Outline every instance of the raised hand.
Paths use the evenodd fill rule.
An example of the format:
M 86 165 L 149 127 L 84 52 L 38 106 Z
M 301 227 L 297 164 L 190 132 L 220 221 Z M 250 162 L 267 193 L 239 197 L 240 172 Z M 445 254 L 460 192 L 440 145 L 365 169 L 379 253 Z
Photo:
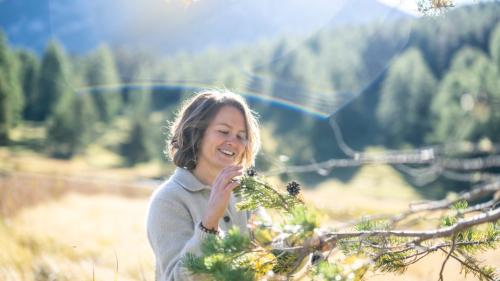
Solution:
M 231 193 L 240 183 L 235 178 L 243 175 L 243 167 L 231 165 L 222 169 L 214 181 L 212 185 L 211 191 L 206 211 L 202 223 L 206 228 L 213 229 L 218 229 L 219 220 L 223 217 L 230 200 Z

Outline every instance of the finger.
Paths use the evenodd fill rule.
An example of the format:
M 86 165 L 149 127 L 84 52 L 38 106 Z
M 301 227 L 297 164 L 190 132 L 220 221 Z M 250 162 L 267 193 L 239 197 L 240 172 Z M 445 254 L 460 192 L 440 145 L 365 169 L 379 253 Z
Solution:
M 215 181 L 217 182 L 218 179 L 227 179 L 228 175 L 235 172 L 236 171 L 243 171 L 243 170 L 241 166 L 227 166 L 221 170 L 217 176 Z
M 234 177 L 238 175 L 242 175 L 243 174 L 243 170 L 241 169 L 230 169 L 232 170 L 228 170 L 221 172 L 218 176 L 218 178 L 221 178 L 226 179 Z
M 236 170 L 243 170 L 243 167 L 239 165 L 232 165 L 224 167 L 221 171 L 223 173 L 230 172 Z
M 240 165 L 227 165 L 229 166 L 225 166 L 221 171 L 236 169 L 240 169 L 244 168 Z
M 235 181 L 230 183 L 223 189 L 228 192 L 232 192 L 236 187 L 240 185 L 241 184 L 237 181 Z
M 216 189 L 221 188 L 225 188 L 229 182 L 230 183 L 233 179 L 234 178 L 243 175 L 243 169 L 239 169 L 242 167 L 240 166 L 230 166 L 232 167 L 227 167 L 222 170 L 217 176 L 213 183 L 212 187 Z
M 239 185 L 240 183 L 239 181 L 235 179 L 230 178 L 226 180 L 221 180 L 220 182 L 216 183 L 212 186 L 211 193 L 216 194 L 219 192 L 225 192 L 225 191 L 228 186 L 228 185 L 233 184 Z
M 234 172 L 227 174 L 224 179 L 225 185 L 226 185 L 232 182 L 237 181 L 239 184 L 239 177 L 243 175 L 243 172 L 241 171 L 234 171 Z

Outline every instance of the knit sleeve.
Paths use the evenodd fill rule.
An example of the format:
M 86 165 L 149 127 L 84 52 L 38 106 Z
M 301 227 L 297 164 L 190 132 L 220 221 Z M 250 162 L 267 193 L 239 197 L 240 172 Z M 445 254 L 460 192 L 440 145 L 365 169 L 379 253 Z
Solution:
M 157 267 L 156 274 L 156 281 L 171 281 L 200 280 L 200 276 L 193 277 L 182 264 L 182 259 L 186 253 L 192 253 L 196 255 L 201 255 L 201 244 L 208 234 L 202 231 L 196 226 L 198 222 L 194 222 L 191 217 L 187 208 L 178 201 L 162 198 L 153 198 L 150 205 L 147 217 L 147 230 L 148 238 L 155 255 Z

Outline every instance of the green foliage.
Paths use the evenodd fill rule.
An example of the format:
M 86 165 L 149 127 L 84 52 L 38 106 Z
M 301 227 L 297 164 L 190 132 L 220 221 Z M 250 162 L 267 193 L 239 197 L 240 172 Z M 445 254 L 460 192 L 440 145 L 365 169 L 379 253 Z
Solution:
M 0 145 L 4 145 L 8 143 L 9 139 L 9 132 L 20 120 L 24 102 L 24 99 L 21 91 L 18 74 L 18 61 L 15 53 L 10 50 L 7 44 L 7 41 L 2 31 L 0 29 Z
M 466 276 L 470 274 L 474 276 L 480 281 L 499 280 L 499 276 L 495 267 L 489 266 L 483 266 L 480 261 L 473 257 L 465 253 L 461 252 L 460 251 L 459 255 L 462 259 L 463 263 L 461 263 L 462 268 L 461 272 Z
M 120 149 L 121 154 L 125 157 L 127 165 L 131 166 L 141 162 L 146 162 L 152 158 L 153 150 L 151 134 L 149 126 L 146 117 L 138 116 L 132 120 L 132 127 L 129 132 L 127 140 L 121 144 Z
M 381 96 L 377 110 L 377 116 L 379 124 L 387 133 L 387 137 L 388 143 L 411 143 L 417 145 L 423 144 L 425 135 L 430 131 L 431 125 L 431 121 L 428 117 L 430 104 L 436 88 L 436 81 L 418 49 L 412 48 L 397 58 L 390 68 L 382 86 Z
M 435 17 L 423 17 L 415 21 L 398 21 L 396 25 L 386 24 L 381 27 L 374 26 L 376 30 L 375 34 L 366 33 L 359 42 L 355 42 L 349 51 L 339 51 L 339 53 L 349 55 L 360 46 L 364 46 L 363 53 L 363 59 L 359 61 L 360 66 L 355 67 L 362 75 L 356 80 L 357 85 L 369 85 L 360 95 L 332 117 L 337 121 L 345 139 L 351 147 L 361 151 L 369 146 L 376 145 L 398 147 L 410 145 L 416 146 L 419 144 L 410 142 L 407 138 L 396 138 L 386 137 L 386 133 L 392 131 L 392 127 L 382 126 L 374 111 L 380 111 L 380 100 L 386 93 L 382 89 L 394 64 L 400 60 L 398 49 L 413 50 L 417 49 L 422 55 L 424 63 L 428 65 L 429 75 L 434 76 L 436 80 L 436 91 L 432 92 L 429 102 L 434 103 L 438 95 L 439 86 L 443 84 L 443 79 L 450 70 L 451 61 L 460 50 L 471 46 L 486 52 L 490 37 L 491 30 L 500 20 L 500 6 L 497 2 L 477 5 L 470 5 L 447 11 L 445 16 Z M 416 140 L 421 139 L 427 144 L 441 142 L 439 138 L 432 138 L 436 130 L 436 116 L 431 112 L 426 116 L 422 114 L 419 118 L 425 123 L 430 121 L 429 136 L 417 136 Z M 386 73 L 379 73 L 393 56 L 395 61 Z M 413 112 L 403 112 L 395 119 L 404 118 L 408 116 L 419 116 Z M 342 39 L 332 33 L 334 39 L 326 40 L 331 45 L 341 44 L 336 41 Z M 411 78 L 413 69 L 408 64 L 409 69 L 403 69 L 404 73 L 408 73 Z M 316 155 L 326 155 L 327 151 L 323 146 Z M 354 35 L 362 29 L 350 28 L 349 32 Z M 444 111 L 448 105 L 444 102 L 438 107 Z M 379 74 L 383 74 L 382 78 L 374 80 Z M 398 124 L 398 119 L 390 121 Z M 468 83 L 467 77 L 462 84 Z M 494 104 L 496 99 L 489 99 Z M 313 134 L 313 139 L 320 139 Z M 495 131 L 494 136 L 500 135 Z M 403 104 L 409 102 L 404 99 Z M 334 146 L 330 145 L 330 152 Z M 379 58 L 386 56 L 385 60 Z M 400 106 L 396 104 L 396 110 Z M 407 77 L 402 80 L 408 81 Z
M 120 82 L 117 72 L 113 56 L 110 49 L 105 44 L 96 50 L 86 61 L 87 66 L 86 73 L 87 86 L 92 87 L 105 89 L 105 87 L 114 86 L 118 85 Z M 101 121 L 108 122 L 117 114 L 122 104 L 120 93 L 108 90 L 106 91 L 95 91 L 92 96 Z
M 298 253 L 278 250 L 273 250 L 272 252 L 276 257 L 276 264 L 273 266 L 272 271 L 277 274 L 283 274 L 285 275 L 291 272 L 298 263 L 301 262 L 299 259 L 300 258 Z
M 299 269 L 304 267 L 308 261 L 307 252 L 290 251 L 288 247 L 300 246 L 315 236 L 314 230 L 319 226 L 319 215 L 305 207 L 301 201 L 294 196 L 283 194 L 276 190 L 267 183 L 255 176 L 248 176 L 243 178 L 240 186 L 235 192 L 242 200 L 236 208 L 254 208 L 245 210 L 252 210 L 259 207 L 273 208 L 285 211 L 286 217 L 282 231 L 278 232 L 257 228 L 253 235 L 254 239 L 250 241 L 249 237 L 243 235 L 236 229 L 232 229 L 222 238 L 215 236 L 209 236 L 202 245 L 203 257 L 188 256 L 185 260 L 186 266 L 194 273 L 203 273 L 208 274 L 216 280 L 233 280 L 228 277 L 237 275 L 241 278 L 250 278 L 245 280 L 257 280 L 272 270 L 275 274 L 291 275 Z M 254 197 L 248 195 L 256 192 L 261 195 Z M 278 242 L 274 241 L 278 235 L 282 235 Z M 261 239 L 264 233 L 266 238 Z M 273 198 L 268 200 L 265 196 Z M 273 245 L 268 244 L 273 240 Z
M 457 220 L 456 216 L 447 216 L 443 217 L 441 222 L 441 226 L 446 227 L 452 226 L 453 225 L 457 223 Z
M 203 255 L 199 257 L 192 254 L 187 254 L 183 260 L 184 265 L 194 274 L 206 274 L 216 280 L 236 280 L 249 281 L 256 280 L 256 278 L 261 277 L 271 269 L 275 261 L 275 257 L 263 249 L 254 248 L 251 244 L 248 235 L 244 235 L 236 228 L 232 228 L 223 238 L 213 235 L 208 236 L 204 241 L 202 245 L 202 251 Z
M 241 198 L 241 201 L 236 204 L 237 210 L 254 210 L 260 207 L 271 209 L 283 209 L 289 211 L 296 206 L 302 204 L 301 200 L 295 196 L 277 191 L 267 183 L 257 177 L 250 177 L 246 176 L 241 179 L 241 185 L 235 189 L 234 193 Z
M 22 55 L 22 86 L 26 99 L 25 119 L 45 120 L 53 113 L 63 87 L 71 87 L 76 79 L 78 86 L 96 87 L 92 94 L 100 119 L 108 121 L 120 113 L 149 111 L 151 107 L 149 82 L 156 81 L 175 87 L 180 84 L 197 87 L 188 81 L 210 81 L 212 87 L 228 86 L 237 91 L 273 95 L 280 100 L 291 100 L 298 104 L 315 109 L 324 108 L 325 113 L 332 112 L 340 107 L 334 101 L 350 101 L 359 93 L 360 97 L 335 115 L 346 138 L 353 144 L 363 146 L 377 142 L 398 146 L 409 144 L 415 146 L 425 142 L 427 133 L 432 131 L 430 141 L 440 141 L 450 134 L 454 134 L 456 128 L 449 124 L 459 112 L 440 114 L 439 110 L 448 111 L 449 97 L 440 97 L 446 88 L 470 91 L 471 73 L 457 75 L 451 66 L 456 54 L 466 46 L 471 46 L 491 55 L 490 60 L 497 70 L 480 82 L 492 89 L 500 88 L 497 84 L 486 81 L 498 76 L 498 36 L 499 4 L 492 3 L 454 9 L 444 17 L 402 21 L 395 23 L 374 23 L 369 26 L 321 30 L 302 44 L 291 40 L 267 43 L 221 51 L 214 49 L 198 54 L 180 54 L 160 60 L 154 55 L 143 52 L 129 52 L 122 49 L 113 49 L 113 54 L 107 46 L 101 46 L 90 55 L 72 60 L 79 73 L 70 74 L 64 67 L 66 59 L 57 44 L 53 43 L 45 51 L 38 79 L 34 71 L 34 61 Z M 284 154 L 290 157 L 290 163 L 303 163 L 314 157 L 318 159 L 339 156 L 340 150 L 331 143 L 331 131 L 326 122 L 310 120 L 302 114 L 264 105 L 258 109 L 263 117 L 281 124 L 273 128 L 278 137 L 297 140 L 272 152 L 276 155 Z M 473 139 L 482 135 L 494 140 L 500 136 L 500 112 L 484 108 L 483 104 L 494 106 L 499 98 L 497 90 L 485 98 L 471 94 L 476 102 L 472 115 L 483 116 L 479 123 L 465 115 L 463 137 L 449 137 L 455 139 Z M 396 59 L 385 75 L 384 70 L 388 63 L 403 47 L 403 43 L 408 43 L 406 51 Z M 104 87 L 124 82 L 140 87 L 127 87 L 120 92 Z M 453 72 L 460 87 L 451 87 L 449 72 Z M 431 89 L 437 80 L 441 80 L 438 94 Z M 430 101 L 437 106 L 431 117 L 428 108 Z M 131 108 L 121 107 L 122 99 L 131 104 Z M 155 109 L 163 109 L 158 102 L 154 101 Z M 384 138 L 379 128 L 388 134 Z M 40 83 L 29 83 L 37 78 Z M 449 103 L 453 109 L 456 101 Z M 243 69 L 252 69 L 247 73 Z M 29 113 L 34 108 L 37 112 Z
M 318 212 L 313 211 L 309 208 L 307 208 L 303 205 L 297 205 L 292 209 L 290 213 L 290 217 L 286 222 L 292 225 L 300 225 L 303 233 L 309 234 L 313 231 L 320 226 L 320 220 Z
M 457 202 L 452 205 L 452 209 L 456 210 L 457 211 L 463 210 L 467 208 L 468 206 L 468 202 L 465 200 L 461 200 Z
M 286 217 L 282 232 L 281 241 L 277 244 L 282 244 L 286 247 L 297 247 L 304 246 L 304 243 L 317 236 L 314 232 L 320 225 L 319 214 L 303 205 L 296 205 L 291 210 L 286 213 L 287 217 Z M 274 273 L 281 274 L 291 275 L 299 269 L 303 268 L 308 261 L 308 257 L 303 252 L 286 250 L 278 248 L 272 248 L 272 253 L 276 258 L 276 264 L 272 269 Z
M 366 232 L 382 230 L 387 230 L 391 227 L 388 222 L 384 220 L 368 220 L 364 218 L 354 226 L 354 231 L 361 231 Z M 351 246 L 343 245 L 343 250 L 346 254 L 350 254 L 369 253 L 371 248 L 364 249 L 363 244 L 362 246 L 363 241 L 347 239 L 346 243 L 351 243 Z M 381 236 L 369 236 L 364 238 L 364 242 L 370 245 L 375 246 L 379 246 L 383 247 L 391 244 L 391 242 L 397 242 L 393 244 L 396 244 L 401 241 L 397 240 L 393 240 L 393 238 Z
M 499 242 L 497 239 L 500 235 L 500 228 L 498 223 L 489 223 L 482 229 L 476 228 L 472 228 L 462 231 L 457 237 L 458 249 L 462 250 L 467 253 L 474 254 L 488 250 L 494 249 L 498 246 Z M 477 241 L 481 241 L 481 243 L 477 243 Z M 467 243 L 460 243 L 465 242 Z
M 89 96 L 87 95 L 75 95 L 69 92 L 59 103 L 54 113 L 47 122 L 47 149 L 52 156 L 63 158 L 69 158 L 82 151 L 93 138 L 94 134 L 94 126 L 96 121 L 96 115 Z
M 312 280 L 362 280 L 368 270 L 401 274 L 405 272 L 408 267 L 428 254 L 437 250 L 453 249 L 454 258 L 463 259 L 463 270 L 465 274 L 472 273 L 480 280 L 491 280 L 496 272 L 488 266 L 483 266 L 471 255 L 484 250 L 497 248 L 500 229 L 497 222 L 482 226 L 469 227 L 448 237 L 438 237 L 419 240 L 419 235 L 412 236 L 407 233 L 389 232 L 396 227 L 386 219 L 363 219 L 354 225 L 354 232 L 335 231 L 323 237 L 336 238 L 332 245 L 342 251 L 334 261 L 323 254 L 315 255 L 325 250 L 319 236 L 321 232 L 319 214 L 306 207 L 301 201 L 295 201 L 291 204 L 284 199 L 285 194 L 280 193 L 261 178 L 251 175 L 244 177 L 236 193 L 242 198 L 243 207 L 253 208 L 262 207 L 277 209 L 285 213 L 285 219 L 282 225 L 267 230 L 257 222 L 252 222 L 253 230 L 252 240 L 235 229 L 230 230 L 225 236 L 219 237 L 211 234 L 202 245 L 202 256 L 187 255 L 183 262 L 193 274 L 202 274 L 215 280 L 231 280 L 236 277 L 245 280 L 259 280 L 270 273 L 278 280 L 285 278 L 289 279 L 306 267 L 310 272 Z M 461 200 L 451 205 L 442 223 L 443 227 L 455 225 L 469 210 L 467 201 Z M 258 197 L 244 196 L 254 192 L 259 193 Z M 290 183 L 289 187 L 298 185 Z M 275 198 L 269 200 L 265 196 Z M 295 196 L 287 195 L 297 200 Z
M 202 250 L 203 253 L 211 254 L 214 253 L 227 253 L 225 254 L 237 253 L 246 250 L 251 246 L 249 237 L 240 233 L 239 229 L 235 228 L 229 230 L 226 236 L 222 240 L 218 236 L 212 235 L 208 236 L 205 243 L 203 243 Z
M 36 120 L 36 101 L 38 88 L 39 70 L 40 66 L 37 57 L 33 53 L 23 50 L 18 52 L 18 56 L 20 64 L 19 75 L 20 82 L 24 96 L 25 104 L 23 114 L 24 119 L 31 120 Z
M 371 220 L 363 218 L 363 219 L 354 226 L 355 231 L 365 231 L 380 230 L 384 230 L 388 229 L 389 225 L 388 221 L 382 220 Z
M 500 23 L 496 25 L 496 26 L 493 30 L 490 37 L 489 51 L 490 55 L 493 59 L 498 71 L 500 72 Z
M 128 115 L 137 117 L 138 116 L 144 116 L 148 114 L 151 110 L 151 90 L 146 82 L 151 79 L 151 72 L 149 72 L 145 66 L 139 65 L 135 70 L 134 74 L 133 79 L 135 83 L 143 84 L 143 85 L 127 91 L 129 108 L 130 111 Z
M 409 252 L 394 252 L 392 253 L 388 253 L 382 254 L 376 262 L 375 267 L 383 272 L 392 272 L 400 274 L 404 273 L 407 267 L 405 260 Z M 410 251 L 411 254 L 414 251 Z
M 496 125 L 500 119 L 492 101 L 496 100 L 499 93 L 498 79 L 499 75 L 496 68 L 480 50 L 469 48 L 463 48 L 455 57 L 450 70 L 444 78 L 440 85 L 438 94 L 433 101 L 432 108 L 432 112 L 435 117 L 434 140 L 440 142 L 464 140 L 477 141 L 484 137 L 497 141 L 500 137 L 497 133 Z
M 485 52 L 489 42 L 489 35 L 493 27 L 500 19 L 500 6 L 497 2 L 488 4 L 470 5 L 464 7 L 451 10 L 441 17 L 427 17 L 422 19 L 414 28 L 411 39 L 414 46 L 418 47 L 421 51 L 432 71 L 437 78 L 442 79 L 446 74 L 450 66 L 454 56 L 460 49 L 467 46 L 481 49 Z
M 69 80 L 70 76 L 67 59 L 62 49 L 58 43 L 51 41 L 43 54 L 38 84 L 39 90 L 36 94 L 36 119 L 40 121 L 44 121 L 48 119 L 50 115 L 56 111 L 56 108 L 65 95 L 67 95 L 72 91 Z
M 365 279 L 363 278 L 369 267 L 369 264 L 367 263 L 350 264 L 351 260 L 352 262 L 360 260 L 356 257 L 350 257 L 346 259 L 346 263 L 330 263 L 326 261 L 321 261 L 318 265 L 314 267 L 313 272 L 312 280 L 331 281 L 360 281 Z
M 460 200 L 452 205 L 448 214 L 444 216 L 441 220 L 441 226 L 446 227 L 452 226 L 453 225 L 457 223 L 459 219 L 463 218 L 463 210 L 467 208 L 468 204 L 469 203 L 465 200 Z

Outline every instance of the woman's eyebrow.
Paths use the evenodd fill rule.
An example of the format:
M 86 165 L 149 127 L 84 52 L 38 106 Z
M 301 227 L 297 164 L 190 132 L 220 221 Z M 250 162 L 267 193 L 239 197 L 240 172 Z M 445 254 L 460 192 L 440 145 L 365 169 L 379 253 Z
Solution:
M 234 127 L 229 124 L 224 122 L 221 122 L 214 125 L 222 125 L 228 127 L 232 129 Z M 247 133 L 245 132 L 247 131 L 243 130 L 238 131 L 240 132 Z

